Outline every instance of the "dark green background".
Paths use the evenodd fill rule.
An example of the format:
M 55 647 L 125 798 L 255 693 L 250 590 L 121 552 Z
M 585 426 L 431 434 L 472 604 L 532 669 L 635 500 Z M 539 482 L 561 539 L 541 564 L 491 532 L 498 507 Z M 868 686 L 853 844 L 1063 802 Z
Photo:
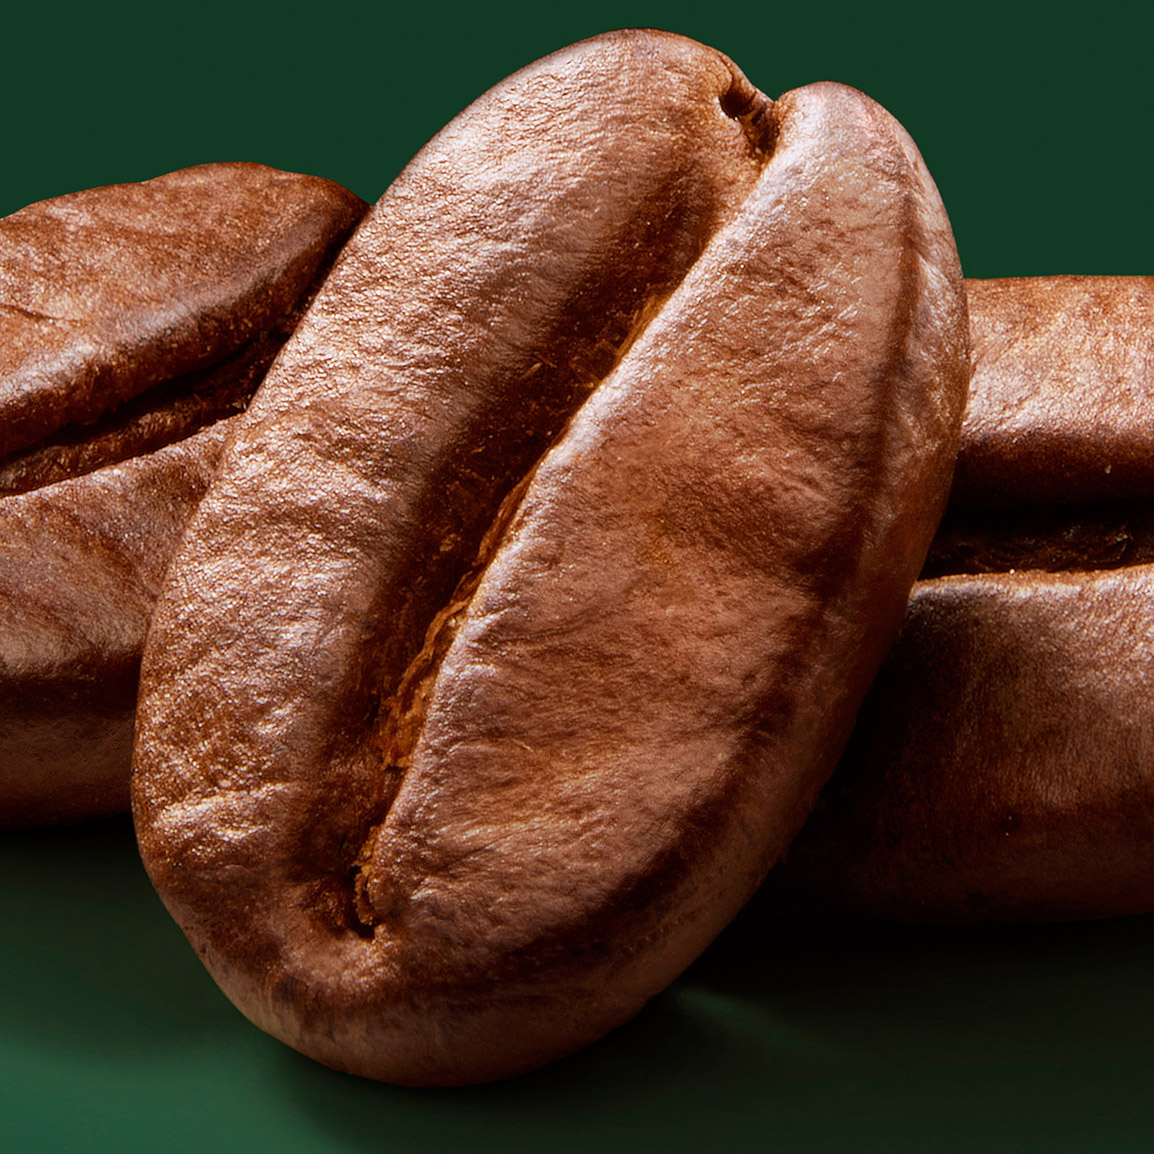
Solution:
M 507 1084 L 461 1091 L 413 1092 L 362 1083 L 316 1066 L 250 1028 L 216 991 L 147 886 L 125 821 L 0 840 L 0 1149 L 16 1151 L 188 1151 L 729 1150 L 939 1152 L 984 1151 L 1150 1151 L 1154 1141 L 1154 919 L 979 933 L 830 931 L 745 920 L 635 1021 L 604 1042 L 548 1070 Z M 897 5 L 556 4 L 254 5 L 239 2 L 182 7 L 37 4 L 0 22 L 0 214 L 67 190 L 146 177 L 206 160 L 245 159 L 332 177 L 373 200 L 426 138 L 495 80 L 547 51 L 608 28 L 646 24 L 686 33 L 729 52 L 770 95 L 821 78 L 864 88 L 899 117 L 918 141 L 948 204 L 968 276 L 1154 272 L 1151 202 L 1151 15 L 1135 6 Z

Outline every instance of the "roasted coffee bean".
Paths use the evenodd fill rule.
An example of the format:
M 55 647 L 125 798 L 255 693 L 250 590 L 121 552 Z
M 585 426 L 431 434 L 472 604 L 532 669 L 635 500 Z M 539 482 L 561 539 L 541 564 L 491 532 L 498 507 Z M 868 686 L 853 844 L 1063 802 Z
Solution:
M 1051 278 L 968 283 L 975 371 L 952 506 L 930 552 L 929 579 L 916 585 L 899 640 L 867 700 L 848 748 L 812 819 L 762 892 L 765 904 L 811 914 L 923 922 L 1018 921 L 1101 917 L 1154 911 L 1154 432 L 1154 278 Z
M 422 150 L 365 221 L 258 393 L 173 563 L 146 648 L 135 756 L 134 809 L 143 857 L 159 892 L 224 990 L 254 1022 L 330 1066 L 401 1083 L 460 1083 L 504 1076 L 560 1056 L 621 1023 L 678 974 L 741 906 L 805 818 L 844 741 L 861 698 L 895 632 L 947 493 L 968 377 L 965 299 L 948 220 L 916 149 L 895 120 L 856 90 L 824 83 L 768 100 L 722 55 L 672 35 L 632 31 L 596 38 L 526 68 L 481 98 Z
M 1034 503 L 1069 503 L 1154 496 L 1154 424 L 1151 420 L 1151 392 L 1154 375 L 1154 278 L 1053 276 L 966 282 L 972 311 L 983 323 L 973 329 L 974 396 L 968 407 L 951 505 L 1020 507 Z
M 45 442 L 11 456 L 0 465 L 0 497 L 31 491 L 151 452 L 185 438 L 213 422 L 242 411 L 300 316 L 284 316 L 278 331 L 250 343 L 216 367 L 183 375 L 154 387 L 141 396 L 123 404 L 99 421 L 66 427 Z
M 221 164 L 190 169 L 142 183 L 89 190 L 27 207 L 0 223 L 0 825 L 20 825 L 114 812 L 126 807 L 136 680 L 145 631 L 167 562 L 215 463 L 225 428 L 197 430 L 243 408 L 366 205 L 334 183 L 249 164 Z
M 122 812 L 127 808 L 133 726 L 141 650 L 164 573 L 188 519 L 203 494 L 231 420 L 226 419 L 178 443 L 126 463 L 0 501 L 0 690 L 0 825 L 11 828 Z
M 249 164 L 209 164 L 143 182 L 98 188 L 34 204 L 0 221 L 0 460 L 46 441 L 70 426 L 92 423 L 153 386 L 220 363 L 253 342 L 283 331 L 286 321 L 364 211 L 359 199 L 331 182 Z

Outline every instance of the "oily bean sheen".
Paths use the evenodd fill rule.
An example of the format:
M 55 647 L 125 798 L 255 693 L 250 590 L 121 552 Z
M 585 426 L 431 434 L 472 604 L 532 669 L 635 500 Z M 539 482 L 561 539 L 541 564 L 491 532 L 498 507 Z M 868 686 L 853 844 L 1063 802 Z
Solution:
M 412 1084 L 462 1083 L 509 1075 L 560 1056 L 623 1022 L 682 970 L 744 902 L 806 816 L 899 620 L 948 490 L 969 370 L 963 288 L 948 220 L 913 142 L 881 108 L 853 89 L 823 83 L 769 101 L 723 55 L 671 34 L 628 32 L 599 37 L 541 60 L 489 91 L 424 148 L 365 220 L 259 392 L 175 558 L 146 646 L 135 757 L 134 810 L 143 857 L 159 892 L 224 990 L 254 1022 L 320 1061 L 368 1076 Z
M 138 184 L 100 188 L 34 204 L 0 223 L 0 827 L 118 812 L 127 806 L 134 707 L 141 649 L 162 576 L 186 522 L 204 490 L 229 425 L 277 354 L 339 246 L 367 206 L 334 183 L 249 164 L 205 165 Z
M 763 891 L 763 901 L 779 908 L 860 918 L 931 922 L 1020 921 L 1114 916 L 1154 911 L 1154 473 L 1151 468 L 1154 379 L 1154 278 L 1051 278 L 968 283 L 975 371 L 953 504 L 931 549 L 927 578 L 915 587 L 900 637 L 864 706 L 849 746 L 813 817 Z

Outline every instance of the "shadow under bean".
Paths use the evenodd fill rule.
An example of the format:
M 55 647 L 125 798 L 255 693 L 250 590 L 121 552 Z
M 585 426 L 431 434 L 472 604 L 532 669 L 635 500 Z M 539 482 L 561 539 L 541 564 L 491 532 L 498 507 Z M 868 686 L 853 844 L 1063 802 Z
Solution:
M 1154 1139 L 1154 1122 L 1140 1106 L 1154 1071 L 1154 916 L 1090 924 L 974 931 L 873 930 L 768 921 L 750 913 L 733 925 L 681 979 L 634 1020 L 598 1044 L 545 1070 L 492 1086 L 418 1091 L 381 1086 L 322 1070 L 290 1052 L 283 1055 L 287 1094 L 313 1125 L 353 1152 L 388 1147 L 389 1151 L 475 1149 L 585 1151 L 593 1148 L 689 1151 L 724 1149 L 939 1151 L 1004 1150 L 1088 1151 L 1146 1149 Z
M 11 1085 L 12 1123 L 33 1126 L 42 1149 L 72 1149 L 96 1117 L 107 1134 L 173 1151 L 205 1150 L 229 1135 L 282 1151 L 532 1151 L 760 1149 L 916 1152 L 1147 1150 L 1154 1142 L 1154 1119 L 1144 1107 L 1154 1070 L 1154 917 L 981 931 L 860 929 L 771 920 L 752 911 L 740 918 L 673 987 L 610 1037 L 551 1067 L 501 1084 L 423 1092 L 380 1085 L 330 1071 L 255 1032 L 219 993 L 149 887 L 126 818 L 0 840 L 0 1033 L 10 1055 L 32 1055 Z M 51 1079 L 84 1078 L 65 1093 Z

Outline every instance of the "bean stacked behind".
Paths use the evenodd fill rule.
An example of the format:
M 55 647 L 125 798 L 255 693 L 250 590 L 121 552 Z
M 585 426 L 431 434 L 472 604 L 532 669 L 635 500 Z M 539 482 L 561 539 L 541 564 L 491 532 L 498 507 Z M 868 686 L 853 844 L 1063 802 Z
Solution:
M 0 826 L 18 826 L 118 812 L 126 808 L 139 657 L 169 558 L 214 469 L 230 414 L 242 410 L 366 205 L 332 182 L 248 164 L 204 165 L 138 184 L 100 188 L 33 205 L 0 222 L 0 637 Z
M 1115 916 L 1154 910 L 1154 536 L 1154 491 L 1149 420 L 1154 389 L 1154 278 L 1055 278 L 969 283 L 975 371 L 952 504 L 929 556 L 934 577 L 915 586 L 903 631 L 864 707 L 853 739 L 817 813 L 771 881 L 764 898 L 781 907 L 817 914 L 921 922 L 1025 921 Z

